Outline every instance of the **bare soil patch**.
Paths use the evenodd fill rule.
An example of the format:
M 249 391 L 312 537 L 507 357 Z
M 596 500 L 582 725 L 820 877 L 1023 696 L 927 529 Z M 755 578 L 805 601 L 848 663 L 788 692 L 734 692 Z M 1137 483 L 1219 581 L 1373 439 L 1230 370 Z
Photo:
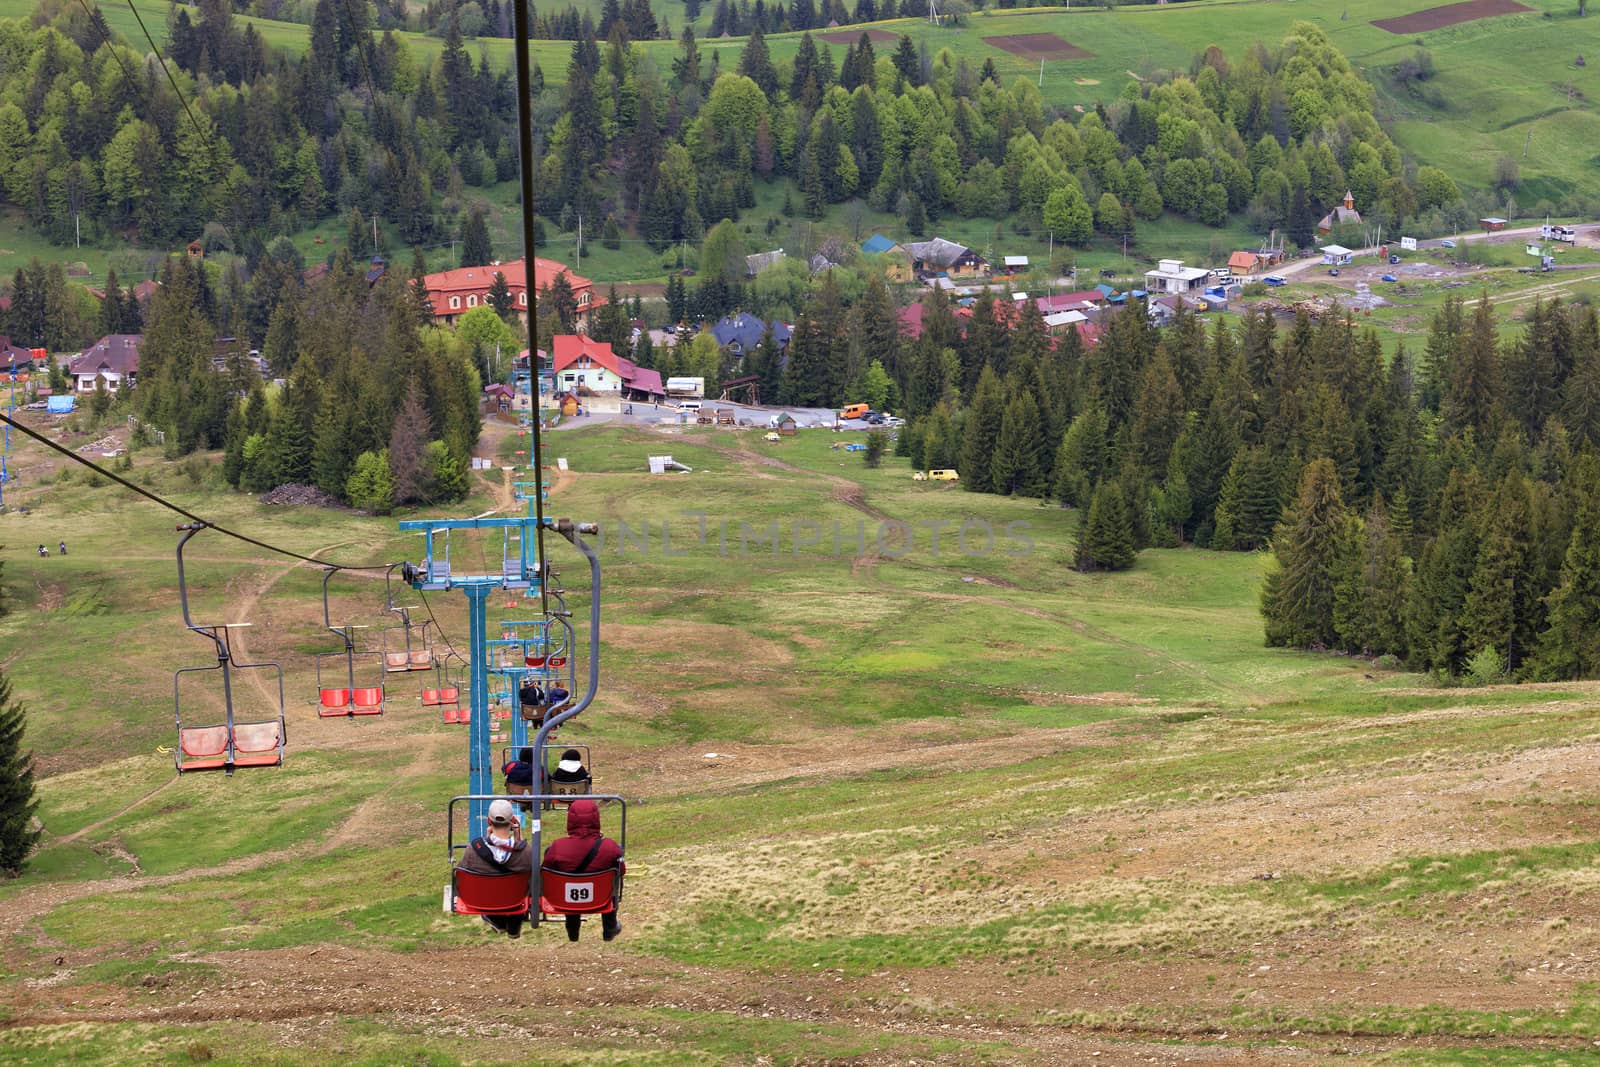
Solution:
M 1093 57 L 1093 53 L 1074 45 L 1052 33 L 1036 33 L 1007 35 L 981 38 L 985 43 L 1002 50 L 1029 59 L 1084 59 Z
M 818 39 L 836 44 L 847 45 L 854 44 L 859 41 L 861 35 L 865 31 L 871 41 L 897 41 L 900 36 L 892 32 L 880 29 L 872 29 L 864 31 L 851 31 L 848 30 L 818 35 Z
M 1534 10 L 1516 0 L 1467 0 L 1463 2 L 1426 9 L 1402 16 L 1372 21 L 1372 25 L 1397 35 L 1409 35 L 1490 17 Z

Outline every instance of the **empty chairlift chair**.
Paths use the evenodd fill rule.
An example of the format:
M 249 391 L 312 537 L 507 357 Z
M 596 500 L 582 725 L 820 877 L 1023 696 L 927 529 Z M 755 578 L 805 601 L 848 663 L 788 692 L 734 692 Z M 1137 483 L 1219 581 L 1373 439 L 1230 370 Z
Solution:
M 242 663 L 234 660 L 231 645 L 232 631 L 250 624 L 194 624 L 189 612 L 183 550 L 189 540 L 206 527 L 198 523 L 180 527 L 184 532 L 176 551 L 181 611 L 185 627 L 210 641 L 218 659 L 214 665 L 181 668 L 174 672 L 174 712 L 179 741 L 174 756 L 177 773 L 219 769 L 230 775 L 236 768 L 281 766 L 287 736 L 281 667 L 275 663 Z M 266 717 L 242 720 L 236 716 L 235 677 L 239 671 L 272 671 L 277 683 L 276 705 Z M 222 723 L 185 724 L 186 706 L 183 693 L 185 675 L 208 675 L 213 671 L 221 683 Z
M 325 572 L 323 587 L 325 627 L 342 639 L 343 650 L 316 655 L 318 687 L 318 715 L 322 718 L 379 715 L 383 712 L 384 695 L 383 686 L 360 686 L 356 684 L 356 659 L 372 653 L 357 652 L 355 646 L 355 630 L 363 628 L 353 624 L 335 628 L 331 623 L 331 610 L 328 584 L 336 569 L 331 567 Z

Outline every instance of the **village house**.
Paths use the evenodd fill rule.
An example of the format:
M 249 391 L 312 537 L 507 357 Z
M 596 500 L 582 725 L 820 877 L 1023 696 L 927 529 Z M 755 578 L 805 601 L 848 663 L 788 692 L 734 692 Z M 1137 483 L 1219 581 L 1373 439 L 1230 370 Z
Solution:
M 32 369 L 33 355 L 32 350 L 15 345 L 8 335 L 0 335 L 0 369 L 12 372 Z
M 134 387 L 139 366 L 139 347 L 142 342 L 142 335 L 117 334 L 104 336 L 93 346 L 83 351 L 69 363 L 68 373 L 74 380 L 76 390 L 81 393 L 93 393 L 99 381 L 104 381 L 106 389 L 111 392 Z
M 875 234 L 860 245 L 863 253 L 871 255 L 880 255 L 885 257 L 885 273 L 888 282 L 901 284 L 911 282 L 915 276 L 910 255 L 905 248 L 884 235 Z
M 1353 194 L 1348 190 L 1341 204 L 1337 206 L 1319 221 L 1317 229 L 1320 234 L 1327 234 L 1336 226 L 1351 224 L 1359 225 L 1362 220 L 1360 213 L 1356 210 L 1354 205 Z
M 1349 249 L 1336 244 L 1329 244 L 1320 249 L 1323 257 L 1322 261 L 1324 265 L 1335 266 L 1344 266 L 1350 264 L 1354 253 Z
M 1202 291 L 1210 277 L 1210 272 L 1203 268 L 1186 268 L 1180 260 L 1163 259 L 1159 261 L 1157 269 L 1145 272 L 1145 289 L 1152 294 L 1183 294 Z
M 922 275 L 944 274 L 954 278 L 976 278 L 987 272 L 988 265 L 984 257 L 962 245 L 936 237 L 928 241 L 908 244 L 904 246 L 911 258 L 913 270 Z
M 610 395 L 621 399 L 650 401 L 665 399 L 665 390 L 658 370 L 638 367 L 630 360 L 615 353 L 609 343 L 595 342 L 585 335 L 557 335 L 551 339 L 553 356 L 552 369 L 557 389 L 563 392 L 577 394 Z
M 1253 252 L 1240 250 L 1232 253 L 1228 261 L 1229 272 L 1237 276 L 1249 276 L 1254 274 L 1257 270 L 1262 268 L 1262 257 Z
M 765 271 L 775 267 L 788 258 L 783 248 L 772 251 L 746 255 L 746 278 L 754 278 Z
M 762 319 L 743 312 L 737 312 L 723 318 L 711 327 L 711 332 L 719 347 L 733 355 L 743 357 L 755 349 L 759 344 L 768 326 Z M 771 325 L 774 342 L 780 352 L 786 349 L 792 337 L 792 328 L 776 320 Z
M 488 304 L 488 296 L 497 272 L 504 275 L 515 313 L 525 324 L 528 318 L 529 300 L 525 260 L 520 259 L 481 266 L 467 267 L 425 275 L 424 282 L 437 324 L 452 325 L 468 310 Z M 607 302 L 597 295 L 591 280 L 572 273 L 565 263 L 536 258 L 534 272 L 536 299 L 564 273 L 574 295 L 577 311 L 575 324 L 579 330 L 586 330 L 591 315 Z

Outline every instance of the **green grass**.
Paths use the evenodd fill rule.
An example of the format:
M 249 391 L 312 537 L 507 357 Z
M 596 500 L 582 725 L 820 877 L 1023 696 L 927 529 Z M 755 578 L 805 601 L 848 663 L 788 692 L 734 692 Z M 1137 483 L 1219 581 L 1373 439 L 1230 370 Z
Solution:
M 1028 1060 L 1059 1027 L 1114 1053 L 1122 1024 L 1186 1050 L 1381 1034 L 1397 1052 L 1415 1037 L 1496 1063 L 1480 1034 L 1556 1064 L 1569 1043 L 1600 1039 L 1600 1013 L 1581 977 L 1551 972 L 1537 998 L 1500 996 L 1527 961 L 1584 952 L 1600 801 L 1584 762 L 1597 738 L 1589 686 L 1439 690 L 1351 658 L 1265 650 L 1255 605 L 1259 555 L 1147 550 L 1127 574 L 1087 576 L 1069 570 L 1075 513 L 911 480 L 904 459 L 871 470 L 824 431 L 766 444 L 757 430 L 582 427 L 555 433 L 545 443 L 575 474 L 552 499 L 553 513 L 606 523 L 602 691 L 570 736 L 592 747 L 597 787 L 629 797 L 629 882 L 621 943 L 569 947 L 540 930 L 513 947 L 439 913 L 445 801 L 465 787 L 464 736 L 416 703 L 417 678 L 389 676 L 390 710 L 379 722 L 318 721 L 310 705 L 321 616 L 319 574 L 208 533 L 191 544 L 192 609 L 201 619 L 249 614 L 249 652 L 285 663 L 291 740 L 284 768 L 172 779 L 171 669 L 205 660 L 204 644 L 181 628 L 173 597 L 172 518 L 142 501 L 70 480 L 35 488 L 7 543 L 72 540 L 70 557 L 8 559 L 0 639 L 39 763 L 44 847 L 23 879 L 0 883 L 0 913 L 26 916 L 2 945 L 0 1056 L 28 1062 L 300 1064 L 339 1055 L 352 1064 L 494 1062 L 500 1047 L 443 1039 L 432 1000 L 452 1025 L 541 1034 L 541 1063 Z M 418 554 L 391 519 L 263 506 L 139 453 L 134 475 L 219 523 L 348 563 Z M 595 974 L 553 1038 L 548 1004 L 486 991 L 571 966 Z M 1031 553 L 963 555 L 949 544 L 959 523 L 1026 523 Z M 883 514 L 917 533 L 901 559 L 831 540 Z M 382 582 L 353 575 L 333 583 L 337 617 L 382 622 Z M 1468 938 L 1485 954 L 1421 1003 L 1404 992 L 1431 983 L 1443 944 Z M 265 1012 L 224 1026 L 205 1014 L 166 1015 L 219 989 Z M 464 597 L 435 593 L 429 602 L 454 641 L 465 634 Z M 780 550 L 739 550 L 737 530 L 776 523 Z M 365 988 L 344 987 L 320 962 L 359 954 Z M 696 472 L 652 478 L 641 469 L 648 454 L 672 453 Z M 499 548 L 458 537 L 451 559 L 474 570 Z M 291 960 L 328 989 L 311 1004 L 281 971 Z M 1306 971 L 1261 1001 L 1258 966 Z M 651 533 L 648 549 L 612 537 L 621 522 Z M 559 541 L 551 549 L 576 588 L 579 560 Z M 1215 996 L 1197 987 L 1199 974 L 1220 974 Z M 420 1002 L 401 978 L 428 975 Z M 927 524 L 950 523 L 936 553 Z

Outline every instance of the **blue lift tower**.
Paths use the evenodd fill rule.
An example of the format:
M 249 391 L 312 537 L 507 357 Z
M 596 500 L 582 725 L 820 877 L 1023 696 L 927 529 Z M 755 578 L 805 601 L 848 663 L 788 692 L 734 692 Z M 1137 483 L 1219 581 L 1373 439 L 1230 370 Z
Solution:
M 487 610 L 489 597 L 497 591 L 538 591 L 544 604 L 542 628 L 568 632 L 568 655 L 575 651 L 571 644 L 572 629 L 564 599 L 548 586 L 541 556 L 540 519 L 529 517 L 402 520 L 399 529 L 423 533 L 426 554 L 421 566 L 403 565 L 402 578 L 419 591 L 459 590 L 467 596 L 469 611 L 469 810 L 469 837 L 483 833 L 490 798 L 496 793 L 489 682 L 491 672 L 506 672 L 511 665 L 497 665 L 491 648 Z M 587 685 L 556 713 L 545 715 L 532 744 L 535 768 L 546 767 L 546 739 L 552 731 L 587 708 L 596 694 L 599 679 L 600 565 L 594 549 L 579 535 L 598 533 L 597 525 L 545 518 L 542 527 L 568 540 L 589 562 L 590 584 Z M 498 572 L 473 574 L 456 571 L 450 561 L 450 534 L 456 531 L 476 531 L 491 538 L 497 530 L 502 540 L 502 566 Z M 540 856 L 539 821 L 532 820 L 529 842 Z M 514 731 L 518 738 L 526 737 L 525 728 Z M 524 667 L 528 671 L 548 668 Z

